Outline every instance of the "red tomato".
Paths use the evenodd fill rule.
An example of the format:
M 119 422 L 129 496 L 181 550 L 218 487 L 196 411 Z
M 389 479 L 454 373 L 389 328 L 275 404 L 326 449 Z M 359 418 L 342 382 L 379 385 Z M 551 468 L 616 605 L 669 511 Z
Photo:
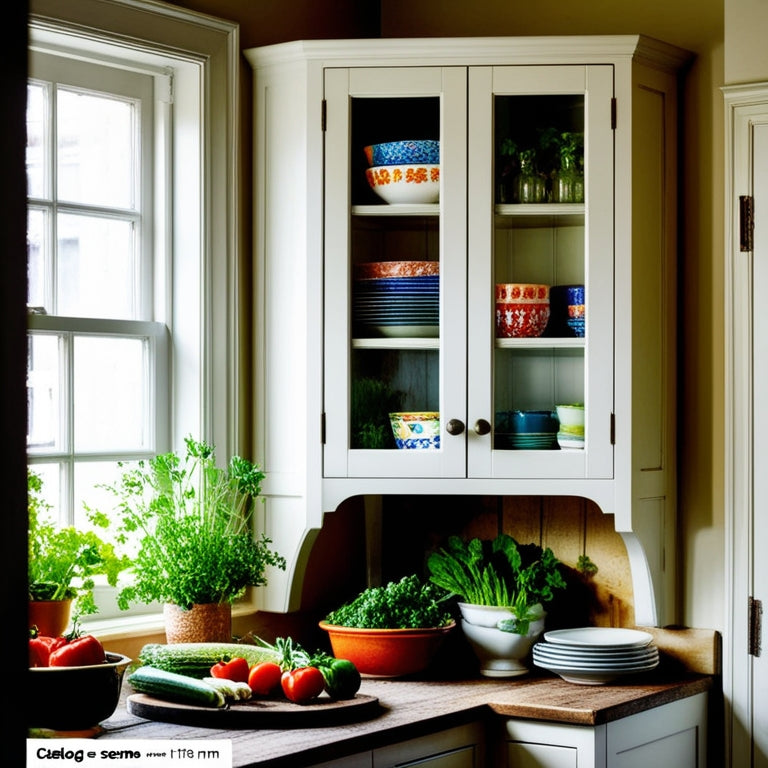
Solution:
M 302 704 L 316 698 L 324 690 L 325 680 L 321 671 L 315 667 L 303 667 L 298 669 L 288 670 L 283 673 L 281 679 L 281 686 L 286 697 L 292 702 Z
M 49 658 L 49 666 L 79 666 L 99 664 L 104 663 L 106 659 L 105 651 L 100 641 L 94 635 L 83 635 L 71 637 L 65 636 L 65 642 L 51 651 Z
M 268 695 L 277 689 L 280 685 L 282 673 L 281 667 L 277 663 L 271 662 L 262 662 L 253 665 L 250 669 L 247 682 L 254 695 L 260 695 L 264 696 Z
M 210 670 L 211 676 L 215 678 L 226 679 L 235 682 L 240 682 L 247 683 L 249 675 L 249 666 L 247 660 L 242 657 L 234 657 L 227 660 L 222 660 L 213 665 Z

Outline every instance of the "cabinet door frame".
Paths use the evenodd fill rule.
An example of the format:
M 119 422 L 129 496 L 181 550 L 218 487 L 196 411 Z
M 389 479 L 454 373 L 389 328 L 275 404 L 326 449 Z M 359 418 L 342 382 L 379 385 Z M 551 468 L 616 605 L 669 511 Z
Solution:
M 763 397 L 758 397 L 768 376 L 768 362 L 761 350 L 768 341 L 760 290 L 768 285 L 768 208 L 765 203 L 768 188 L 764 173 L 759 173 L 757 163 L 768 163 L 768 82 L 724 88 L 726 117 L 725 308 L 725 562 L 727 631 L 724 636 L 723 688 L 727 703 L 725 756 L 727 765 L 765 767 L 768 753 L 768 709 L 764 693 L 768 679 L 768 657 L 764 646 L 759 655 L 750 655 L 750 599 L 757 598 L 766 606 L 766 560 L 760 548 L 768 530 L 764 512 L 766 498 L 765 447 L 756 440 L 768 418 Z M 739 196 L 752 195 L 755 201 L 753 250 L 743 252 L 740 241 Z
M 584 268 L 587 291 L 587 332 L 584 342 L 584 385 L 587 449 L 561 452 L 492 450 L 492 435 L 479 436 L 468 430 L 468 473 L 470 477 L 509 478 L 612 478 L 614 473 L 614 449 L 611 439 L 611 418 L 614 407 L 614 159 L 613 155 L 614 131 L 611 118 L 611 105 L 614 94 L 614 67 L 610 65 L 568 65 L 473 67 L 469 74 L 469 147 L 469 327 L 468 417 L 470 426 L 479 418 L 494 422 L 494 348 L 493 341 L 494 227 L 489 217 L 494 209 L 493 160 L 493 137 L 486 135 L 493 124 L 494 98 L 500 95 L 584 95 L 586 186 Z
M 448 419 L 466 420 L 466 377 L 455 373 L 466 370 L 466 167 L 466 67 L 339 67 L 325 70 L 325 91 L 327 122 L 325 137 L 324 331 L 325 429 L 323 477 L 380 478 L 465 477 L 465 435 L 453 436 L 444 431 Z M 351 449 L 349 436 L 351 340 L 350 231 L 351 197 L 350 186 L 351 102 L 352 98 L 402 98 L 421 96 L 440 98 L 441 185 L 440 192 L 440 275 L 439 408 L 441 415 L 441 450 L 432 451 L 410 451 Z

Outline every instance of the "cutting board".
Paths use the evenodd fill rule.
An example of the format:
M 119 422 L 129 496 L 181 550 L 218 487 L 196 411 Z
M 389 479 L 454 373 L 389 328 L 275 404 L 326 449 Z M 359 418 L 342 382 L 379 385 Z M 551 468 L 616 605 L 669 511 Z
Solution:
M 257 698 L 234 702 L 223 708 L 213 708 L 177 703 L 158 699 L 146 694 L 137 694 L 127 696 L 127 709 L 129 713 L 147 719 L 192 726 L 227 729 L 248 728 L 278 729 L 335 726 L 376 717 L 381 711 L 378 698 L 358 693 L 352 700 L 333 700 L 325 693 L 306 704 L 296 704 L 283 699 Z

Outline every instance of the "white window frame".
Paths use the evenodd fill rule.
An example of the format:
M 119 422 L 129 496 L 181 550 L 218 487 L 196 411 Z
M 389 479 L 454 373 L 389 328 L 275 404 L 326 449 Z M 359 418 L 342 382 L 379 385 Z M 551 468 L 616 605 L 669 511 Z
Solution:
M 170 448 L 183 448 L 183 437 L 189 434 L 214 444 L 220 459 L 245 452 L 244 426 L 248 418 L 241 395 L 241 280 L 239 132 L 239 25 L 150 0 L 29 0 L 29 46 L 43 51 L 74 53 L 83 60 L 113 61 L 121 66 L 135 66 L 138 71 L 167 71 L 173 75 L 173 126 L 169 140 L 155 150 L 170 154 L 173 171 L 167 180 L 157 178 L 154 187 L 171 213 L 169 225 L 157 230 L 170 260 L 155 276 L 155 301 L 171 310 L 165 318 L 172 337 L 170 384 Z M 88 616 L 91 632 L 104 630 L 147 631 L 162 627 L 162 615 L 154 611 L 140 620 L 126 616 L 112 621 Z M 249 604 L 242 604 L 239 610 L 250 610 Z

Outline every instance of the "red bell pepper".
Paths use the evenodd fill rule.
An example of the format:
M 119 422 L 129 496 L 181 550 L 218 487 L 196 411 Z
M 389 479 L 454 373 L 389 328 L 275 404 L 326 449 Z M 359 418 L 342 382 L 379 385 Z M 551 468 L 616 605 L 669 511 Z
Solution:
M 249 663 L 244 657 L 233 657 L 229 659 L 226 658 L 218 662 L 211 667 L 210 672 L 212 677 L 222 679 L 226 679 L 235 682 L 240 682 L 247 683 L 249 675 Z
M 66 641 L 63 637 L 44 636 L 39 634 L 36 626 L 30 630 L 29 647 L 29 667 L 49 667 L 50 653 Z
M 49 658 L 49 666 L 82 666 L 100 664 L 105 662 L 106 656 L 102 643 L 95 636 L 88 634 L 82 636 L 76 626 L 72 633 L 63 637 L 63 642 L 51 651 Z

